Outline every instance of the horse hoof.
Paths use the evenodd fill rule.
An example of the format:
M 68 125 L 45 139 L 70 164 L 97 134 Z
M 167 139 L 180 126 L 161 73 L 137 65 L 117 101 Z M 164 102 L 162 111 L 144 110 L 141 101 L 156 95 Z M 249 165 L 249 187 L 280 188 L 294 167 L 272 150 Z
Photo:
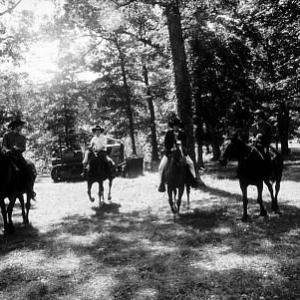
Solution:
M 90 201 L 93 202 L 96 200 L 94 199 L 96 198 L 90 197 Z

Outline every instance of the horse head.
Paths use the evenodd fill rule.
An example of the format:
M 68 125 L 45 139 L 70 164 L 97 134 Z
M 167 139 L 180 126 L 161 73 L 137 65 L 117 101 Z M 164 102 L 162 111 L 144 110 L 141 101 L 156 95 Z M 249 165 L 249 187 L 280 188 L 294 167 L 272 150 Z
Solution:
M 238 136 L 234 135 L 234 136 L 229 138 L 225 140 L 221 147 L 221 153 L 219 161 L 222 166 L 226 166 L 229 160 L 239 160 L 244 154 L 247 146 L 246 145 Z

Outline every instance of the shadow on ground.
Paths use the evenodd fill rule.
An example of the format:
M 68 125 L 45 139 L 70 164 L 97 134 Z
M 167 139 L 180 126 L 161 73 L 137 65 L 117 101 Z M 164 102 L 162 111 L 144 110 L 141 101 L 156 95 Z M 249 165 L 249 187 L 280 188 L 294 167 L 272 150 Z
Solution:
M 160 215 L 154 215 L 145 210 L 128 213 L 120 213 L 120 204 L 112 203 L 94 209 L 94 216 L 87 218 L 76 215 L 65 218 L 60 224 L 56 224 L 50 232 L 42 233 L 33 227 L 18 227 L 16 236 L 1 236 L 0 254 L 2 259 L 11 256 L 12 261 L 2 265 L 0 269 L 0 286 L 11 299 L 22 299 L 25 294 L 28 299 L 58 299 L 66 295 L 71 298 L 79 295 L 79 299 L 93 299 L 93 288 L 105 293 L 100 281 L 95 283 L 94 278 L 110 278 L 109 299 L 208 299 L 214 296 L 229 299 L 251 299 L 268 298 L 297 299 L 300 289 L 295 276 L 300 273 L 300 269 L 293 261 L 299 257 L 299 237 L 300 211 L 297 207 L 286 205 L 282 207 L 284 214 L 280 216 L 272 215 L 267 219 L 253 217 L 251 222 L 244 224 L 234 218 L 239 215 L 241 206 L 237 199 L 241 196 L 213 188 L 206 187 L 204 191 L 210 197 L 223 197 L 227 204 L 217 204 L 202 209 L 199 201 L 198 209 L 183 213 L 175 222 L 169 212 L 165 211 Z M 23 290 L 22 298 L 15 290 L 21 286 Z M 19 266 L 14 267 L 17 261 Z M 71 268 L 74 263 L 77 267 Z

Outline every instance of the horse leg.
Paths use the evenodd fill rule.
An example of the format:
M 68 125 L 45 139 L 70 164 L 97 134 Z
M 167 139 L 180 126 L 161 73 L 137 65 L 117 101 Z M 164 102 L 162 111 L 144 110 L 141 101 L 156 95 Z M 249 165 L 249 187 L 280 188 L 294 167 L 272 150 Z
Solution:
M 108 201 L 111 201 L 112 197 L 111 196 L 111 191 L 113 179 L 110 178 L 109 181 L 109 185 L 108 198 L 107 197 Z
M 178 193 L 177 208 L 177 214 L 179 215 L 181 203 L 182 197 L 184 190 L 184 185 L 180 187 Z
M 93 202 L 95 201 L 95 197 L 94 199 L 91 194 L 92 183 L 91 182 L 87 182 L 87 191 L 90 201 Z
M 27 224 L 26 219 L 25 206 L 23 194 L 20 194 L 18 197 L 21 207 L 23 222 L 24 226 L 25 225 Z
M 3 219 L 4 231 L 5 233 L 9 231 L 8 223 L 7 218 L 7 212 L 5 203 L 4 198 L 1 197 L 0 201 L 1 211 Z
M 175 213 L 178 213 L 178 207 L 176 199 L 177 195 L 177 190 L 176 187 L 173 191 L 173 205 Z
M 247 185 L 240 182 L 240 186 L 242 193 L 243 208 L 243 212 L 242 221 L 245 222 L 248 220 L 247 207 L 248 203 L 247 194 Z
M 16 199 L 15 195 L 14 197 L 10 197 L 9 199 L 9 203 L 7 208 L 8 220 L 8 227 L 9 233 L 14 233 L 15 230 L 12 219 L 13 208 L 15 204 Z
M 31 207 L 31 198 L 29 194 L 27 192 L 26 197 L 27 200 L 26 205 L 26 224 L 29 224 L 29 211 Z
M 259 203 L 260 207 L 260 216 L 267 216 L 267 211 L 266 211 L 264 206 L 263 203 L 262 196 L 263 186 L 263 182 L 262 182 L 257 185 L 257 191 L 258 195 L 257 202 Z
M 274 198 L 274 193 L 272 183 L 268 180 L 264 180 L 264 182 L 266 185 L 269 191 L 271 198 L 273 204 Z
M 272 203 L 272 210 L 276 213 L 280 213 L 279 207 L 278 204 L 278 196 L 280 188 L 281 178 L 280 176 L 277 180 L 276 178 L 275 189 L 274 203 L 273 201 Z
M 168 192 L 168 199 L 171 210 L 174 215 L 176 212 L 175 207 L 174 209 L 173 198 L 173 193 L 172 189 L 168 186 L 167 190 Z
M 187 199 L 187 208 L 189 211 L 190 207 L 190 186 L 188 185 L 186 185 L 186 189 Z
M 103 203 L 104 205 L 104 192 L 103 192 L 104 190 L 103 185 L 103 181 L 100 181 L 99 184 L 98 196 L 99 198 L 99 205 L 100 207 Z
M 272 184 L 269 180 L 266 180 L 264 181 L 266 185 L 267 186 L 270 193 L 271 199 L 272 202 L 271 207 L 273 211 L 277 211 L 278 209 L 278 207 L 276 199 L 274 195 L 274 192 Z

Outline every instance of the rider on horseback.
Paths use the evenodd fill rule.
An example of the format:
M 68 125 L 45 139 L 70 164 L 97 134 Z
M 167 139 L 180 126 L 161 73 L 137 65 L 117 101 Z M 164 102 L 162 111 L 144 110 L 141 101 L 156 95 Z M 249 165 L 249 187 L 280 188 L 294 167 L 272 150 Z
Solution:
M 263 157 L 267 163 L 268 168 L 269 168 L 271 163 L 270 150 L 270 146 L 272 139 L 272 125 L 266 120 L 266 116 L 264 112 L 262 110 L 258 109 L 254 112 L 254 122 L 250 129 L 250 138 L 251 136 L 255 147 L 260 151 Z
M 113 160 L 108 156 L 107 151 L 107 139 L 106 135 L 103 134 L 104 130 L 101 126 L 98 125 L 93 128 L 92 127 L 93 136 L 90 142 L 90 144 L 88 148 L 85 152 L 83 162 L 82 161 L 84 168 L 84 176 L 85 176 L 88 166 L 90 155 L 92 153 L 97 157 L 102 157 L 107 164 L 108 166 L 108 170 L 112 177 L 114 174 L 115 164 Z
M 175 117 L 169 121 L 169 127 L 172 128 L 166 132 L 164 143 L 165 149 L 164 156 L 163 156 L 159 166 L 160 184 L 158 190 L 160 192 L 165 192 L 165 184 L 163 178 L 163 173 L 168 161 L 168 157 L 171 153 L 173 148 L 181 144 L 182 152 L 185 159 L 186 164 L 187 164 L 192 177 L 191 182 L 191 186 L 195 187 L 198 185 L 196 179 L 196 174 L 193 161 L 186 152 L 186 133 L 182 130 L 183 126 L 182 122 L 176 117 Z
M 272 126 L 266 119 L 265 113 L 261 110 L 257 109 L 254 113 L 254 123 L 251 127 L 251 130 L 250 135 L 254 140 L 255 146 L 265 154 L 269 154 L 269 149 L 272 139 Z
M 3 135 L 3 139 L 2 146 L 4 151 L 8 153 L 17 171 L 21 171 L 24 175 L 26 188 L 28 189 L 28 193 L 29 197 L 33 199 L 35 197 L 35 193 L 33 189 L 33 186 L 35 175 L 31 166 L 25 159 L 22 154 L 26 149 L 26 140 L 25 136 L 20 133 L 25 122 L 19 119 L 15 119 L 9 123 L 8 127 L 9 131 Z

